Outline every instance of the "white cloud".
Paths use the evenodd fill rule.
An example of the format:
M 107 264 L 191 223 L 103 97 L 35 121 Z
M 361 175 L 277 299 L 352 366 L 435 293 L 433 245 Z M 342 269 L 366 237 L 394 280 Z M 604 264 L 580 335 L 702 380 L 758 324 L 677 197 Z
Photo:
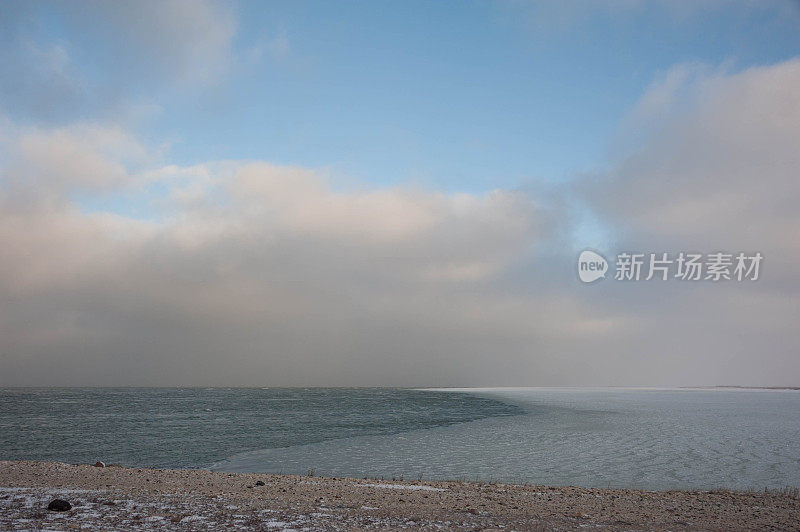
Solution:
M 63 199 L 64 191 L 78 189 L 108 189 L 128 184 L 132 177 L 128 169 L 142 165 L 147 157 L 145 148 L 129 133 L 118 127 L 84 123 L 61 128 L 47 129 L 32 127 L 15 128 L 9 127 L 6 134 L 10 136 L 3 151 L 7 162 L 1 173 L 7 193 L 20 194 L 14 198 L 19 200 Z

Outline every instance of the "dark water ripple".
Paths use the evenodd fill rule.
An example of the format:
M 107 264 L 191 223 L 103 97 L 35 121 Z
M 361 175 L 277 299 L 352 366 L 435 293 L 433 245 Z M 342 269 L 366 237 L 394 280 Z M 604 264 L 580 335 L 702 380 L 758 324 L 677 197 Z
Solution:
M 474 395 L 394 389 L 290 389 L 91 388 L 87 389 L 0 389 L 0 460 L 30 459 L 85 463 L 98 460 L 132 466 L 202 468 L 236 454 L 254 450 L 286 447 L 360 436 L 395 434 L 412 430 L 444 426 L 488 417 L 512 415 L 521 412 L 521 408 L 499 401 Z

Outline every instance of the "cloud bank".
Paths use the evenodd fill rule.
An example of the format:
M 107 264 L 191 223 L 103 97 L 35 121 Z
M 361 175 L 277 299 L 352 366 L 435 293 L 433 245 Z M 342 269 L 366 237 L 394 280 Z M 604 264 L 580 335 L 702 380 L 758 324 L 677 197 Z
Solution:
M 120 385 L 385 386 L 708 384 L 796 385 L 800 372 L 800 313 L 797 266 L 800 259 L 799 168 L 800 158 L 800 60 L 737 72 L 682 64 L 657 79 L 629 115 L 616 158 L 606 170 L 567 183 L 474 194 L 446 193 L 414 186 L 338 188 L 325 169 L 283 166 L 264 161 L 199 161 L 192 166 L 173 164 L 163 146 L 154 146 L 125 124 L 98 112 L 95 119 L 75 121 L 61 108 L 55 124 L 44 114 L 35 126 L 7 112 L 0 129 L 0 385 Z M 120 68 L 149 72 L 157 84 L 208 83 L 229 60 L 236 22 L 224 5 L 194 2 L 185 6 L 175 1 L 128 5 L 129 12 L 108 14 L 105 41 L 117 41 Z M 761 279 L 755 283 L 579 283 L 575 274 L 576 232 L 587 212 L 609 237 L 604 252 L 759 251 L 766 256 Z M 10 65 L 37 92 L 25 94 L 6 84 L 1 89 L 9 102 L 20 105 L 59 94 L 63 108 L 82 100 L 93 82 L 71 71 L 68 48 L 53 44 L 30 46 L 36 66 Z M 9 3 L 6 14 L 24 18 L 27 8 Z M 77 25 L 90 23 L 72 10 L 65 17 Z M 129 35 L 116 35 L 115 19 L 122 28 L 140 28 Z

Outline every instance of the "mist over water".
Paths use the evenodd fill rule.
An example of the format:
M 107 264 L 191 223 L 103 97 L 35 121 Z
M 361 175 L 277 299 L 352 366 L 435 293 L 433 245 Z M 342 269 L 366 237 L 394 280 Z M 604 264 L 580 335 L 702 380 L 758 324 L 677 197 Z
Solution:
M 739 390 L 524 388 L 488 390 L 314 389 L 128 389 L 0 390 L 0 459 L 39 459 L 86 463 L 100 459 L 135 466 L 210 468 L 215 470 L 306 474 L 310 469 L 319 475 L 416 479 L 474 479 L 543 484 L 656 489 L 757 488 L 800 485 L 800 393 L 793 391 Z

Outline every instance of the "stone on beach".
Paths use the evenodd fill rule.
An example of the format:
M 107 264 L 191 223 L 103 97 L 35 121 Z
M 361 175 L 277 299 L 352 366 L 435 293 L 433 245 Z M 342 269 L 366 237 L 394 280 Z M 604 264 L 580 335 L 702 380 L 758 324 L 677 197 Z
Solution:
M 69 502 L 61 499 L 55 499 L 50 502 L 47 508 L 48 510 L 62 512 L 71 510 L 72 506 Z
M 94 467 L 106 467 L 105 463 L 101 461 L 97 461 L 94 465 Z

